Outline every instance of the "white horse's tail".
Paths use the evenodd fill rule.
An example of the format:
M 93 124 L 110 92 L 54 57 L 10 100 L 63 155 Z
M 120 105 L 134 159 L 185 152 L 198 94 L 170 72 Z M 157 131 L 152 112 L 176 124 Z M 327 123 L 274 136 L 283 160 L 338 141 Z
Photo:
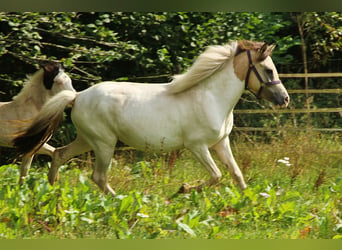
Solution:
M 63 114 L 64 110 L 68 105 L 73 103 L 78 93 L 68 90 L 64 90 L 54 96 L 48 101 L 45 103 L 35 119 L 29 128 L 19 133 L 13 141 L 14 146 L 16 147 L 19 153 L 23 154 L 32 153 L 32 154 L 39 150 L 39 149 L 44 143 L 48 141 L 54 132 L 59 126 L 63 118 Z

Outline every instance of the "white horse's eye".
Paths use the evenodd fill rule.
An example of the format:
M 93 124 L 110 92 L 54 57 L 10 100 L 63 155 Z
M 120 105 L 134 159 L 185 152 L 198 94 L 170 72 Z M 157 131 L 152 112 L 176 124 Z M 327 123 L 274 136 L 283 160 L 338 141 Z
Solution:
M 265 69 L 266 74 L 271 78 L 273 78 L 273 70 L 271 69 Z

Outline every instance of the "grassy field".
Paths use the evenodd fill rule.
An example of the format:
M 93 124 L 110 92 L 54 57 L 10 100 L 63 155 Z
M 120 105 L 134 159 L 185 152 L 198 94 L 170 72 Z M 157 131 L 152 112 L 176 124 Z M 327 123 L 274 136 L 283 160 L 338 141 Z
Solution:
M 219 186 L 205 188 L 200 194 L 194 191 L 189 194 L 174 195 L 182 184 L 200 182 L 210 177 L 188 151 L 181 151 L 173 166 L 169 155 L 158 156 L 127 150 L 118 150 L 109 173 L 111 184 L 117 192 L 117 197 L 104 196 L 89 178 L 91 173 L 90 153 L 61 167 L 59 181 L 52 188 L 47 181 L 47 163 L 34 166 L 22 187 L 17 185 L 18 179 L 18 168 L 16 164 L 0 166 L 0 238 L 111 238 L 129 238 L 142 239 L 165 238 L 179 239 L 190 238 L 237 239 L 337 239 L 342 237 L 342 144 L 340 135 L 325 135 L 313 133 L 291 134 L 283 134 L 279 140 L 276 136 L 262 137 L 269 139 L 261 140 L 256 136 L 234 133 L 232 140 L 232 146 L 235 157 L 243 172 L 249 187 L 242 195 L 223 166 L 218 164 L 224 175 Z

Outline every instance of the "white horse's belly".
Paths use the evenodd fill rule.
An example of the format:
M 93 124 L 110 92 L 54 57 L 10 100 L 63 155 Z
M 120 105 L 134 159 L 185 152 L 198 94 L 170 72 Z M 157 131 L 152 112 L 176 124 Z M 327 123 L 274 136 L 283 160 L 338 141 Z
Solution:
M 163 110 L 163 112 L 158 112 L 155 108 L 150 109 L 146 107 L 146 110 L 140 109 L 132 112 L 133 116 L 124 111 L 117 118 L 116 123 L 112 127 L 119 140 L 140 150 L 161 151 L 169 151 L 183 147 L 182 128 L 180 121 L 172 118 L 172 108 Z
M 167 152 L 178 149 L 183 147 L 183 145 L 182 140 L 176 139 L 178 138 L 173 138 L 166 136 L 160 135 L 148 136 L 148 134 L 140 133 L 130 133 L 129 135 L 125 134 L 120 134 L 119 136 L 119 140 L 130 146 L 131 146 L 139 150 L 145 151 L 158 152 Z

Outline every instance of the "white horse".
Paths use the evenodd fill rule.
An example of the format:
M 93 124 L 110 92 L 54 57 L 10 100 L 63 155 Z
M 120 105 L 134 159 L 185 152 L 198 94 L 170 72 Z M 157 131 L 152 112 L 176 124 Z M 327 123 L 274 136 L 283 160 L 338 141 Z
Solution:
M 54 95 L 64 90 L 75 92 L 69 77 L 61 68 L 59 64 L 52 62 L 50 62 L 43 67 L 33 75 L 29 77 L 20 93 L 9 102 L 0 102 L 0 147 L 13 147 L 12 140 L 17 136 L 20 131 L 29 127 L 45 102 L 46 102 Z M 20 176 L 20 184 L 28 173 L 34 154 L 29 153 L 23 155 Z M 52 156 L 55 148 L 45 143 L 37 152 L 39 154 L 44 154 Z
M 106 193 L 116 194 L 107 181 L 107 170 L 110 165 L 116 143 L 119 140 L 140 150 L 148 149 L 150 151 L 163 152 L 175 150 L 184 147 L 190 150 L 210 173 L 211 177 L 205 184 L 211 185 L 217 183 L 221 177 L 221 173 L 211 156 L 209 149 L 214 149 L 223 163 L 238 183 L 241 189 L 246 189 L 246 184 L 242 174 L 232 154 L 228 136 L 232 130 L 233 122 L 233 109 L 244 91 L 248 89 L 257 96 L 271 101 L 277 106 L 287 106 L 289 102 L 289 97 L 286 90 L 280 81 L 275 67 L 270 56 L 274 47 L 263 43 L 248 41 L 235 41 L 223 46 L 210 46 L 197 59 L 193 66 L 184 74 L 175 77 L 173 81 L 167 84 L 148 84 L 121 82 L 104 82 L 93 86 L 77 94 L 72 91 L 63 91 L 51 99 L 43 108 L 38 118 L 25 134 L 15 140 L 15 144 L 23 152 L 34 152 L 40 145 L 28 145 L 37 134 L 46 139 L 50 137 L 51 133 L 58 125 L 55 120 L 59 121 L 64 109 L 67 105 L 72 104 L 72 120 L 77 130 L 77 138 L 70 144 L 55 150 L 48 178 L 51 184 L 55 183 L 59 166 L 72 157 L 91 150 L 95 152 L 96 161 L 92 176 L 93 181 Z M 201 185 L 192 188 L 201 188 Z M 44 136 L 40 131 L 45 131 Z

